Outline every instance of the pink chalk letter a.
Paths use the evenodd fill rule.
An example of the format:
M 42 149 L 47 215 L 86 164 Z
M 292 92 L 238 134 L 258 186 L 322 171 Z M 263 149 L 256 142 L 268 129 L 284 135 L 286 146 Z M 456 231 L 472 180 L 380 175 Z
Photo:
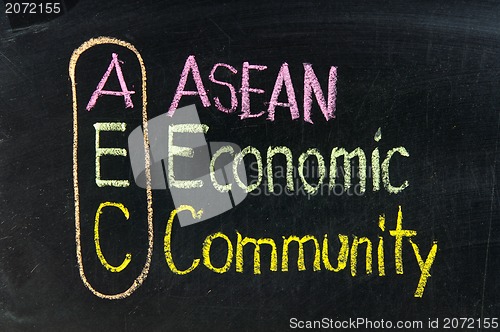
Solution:
M 93 93 L 87 105 L 86 110 L 89 111 L 94 107 L 96 103 L 98 98 L 102 95 L 123 96 L 126 108 L 134 108 L 130 95 L 135 93 L 135 91 L 129 91 L 125 82 L 121 68 L 119 63 L 124 63 L 118 59 L 118 55 L 115 53 L 113 53 L 111 62 L 107 70 L 98 84 L 96 89 Z M 116 72 L 120 85 L 122 91 L 115 91 L 103 90 L 104 87 L 110 75 L 114 67 Z

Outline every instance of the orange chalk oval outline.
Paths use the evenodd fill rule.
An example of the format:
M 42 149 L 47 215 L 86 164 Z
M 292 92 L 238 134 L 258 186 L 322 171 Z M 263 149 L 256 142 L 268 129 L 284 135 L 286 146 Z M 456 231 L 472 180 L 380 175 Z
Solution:
M 130 43 L 110 37 L 96 37 L 85 42 L 73 52 L 69 64 L 69 75 L 71 80 L 72 90 L 73 126 L 73 179 L 75 211 L 75 230 L 76 252 L 77 259 L 80 276 L 85 286 L 95 295 L 101 298 L 111 300 L 122 299 L 128 297 L 138 288 L 139 288 L 147 277 L 150 268 L 153 249 L 153 217 L 149 146 L 147 120 L 148 122 L 147 111 L 146 76 L 146 69 L 142 57 L 136 48 Z M 78 170 L 78 113 L 75 72 L 78 60 L 83 53 L 94 46 L 103 44 L 115 44 L 126 48 L 135 53 L 140 64 L 142 80 L 142 121 L 144 141 L 146 189 L 147 207 L 148 237 L 148 246 L 146 262 L 141 272 L 128 289 L 120 293 L 114 294 L 104 294 L 95 289 L 88 281 L 84 271 L 81 246 L 80 202 L 79 197 Z

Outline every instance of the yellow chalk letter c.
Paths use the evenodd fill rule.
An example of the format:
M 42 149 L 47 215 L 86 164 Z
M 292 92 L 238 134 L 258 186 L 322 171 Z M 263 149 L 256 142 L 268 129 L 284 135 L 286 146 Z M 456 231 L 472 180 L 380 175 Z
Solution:
M 129 219 L 129 212 L 127 208 L 123 204 L 119 203 L 111 202 L 104 202 L 100 204 L 97 210 L 95 218 L 94 233 L 94 239 L 96 251 L 98 257 L 101 263 L 105 268 L 111 272 L 120 272 L 126 268 L 130 262 L 132 257 L 131 253 L 127 253 L 122 263 L 118 266 L 114 266 L 108 263 L 102 252 L 100 244 L 99 229 L 99 222 L 102 211 L 105 207 L 115 207 L 121 210 L 127 220 Z

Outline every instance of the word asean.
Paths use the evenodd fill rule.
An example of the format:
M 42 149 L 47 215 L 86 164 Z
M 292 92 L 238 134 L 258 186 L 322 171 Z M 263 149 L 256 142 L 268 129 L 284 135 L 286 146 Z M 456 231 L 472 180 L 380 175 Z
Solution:
M 335 272 L 349 270 L 353 277 L 358 275 L 358 252 L 364 246 L 366 274 L 372 274 L 375 266 L 379 277 L 386 276 L 385 247 L 390 236 L 394 252 L 395 274 L 403 274 L 403 246 L 411 246 L 421 274 L 414 295 L 422 298 L 439 245 L 434 240 L 426 256 L 421 254 L 421 248 L 416 241 L 417 231 L 403 228 L 403 210 L 399 207 L 394 229 L 386 230 L 386 215 L 380 214 L 378 225 L 381 234 L 376 240 L 365 236 L 336 234 L 340 245 L 336 258 L 337 264 L 332 264 L 329 234 L 324 234 L 322 239 L 312 235 L 282 237 L 282 242 L 269 238 L 257 238 L 245 236 L 236 231 L 233 238 L 221 232 L 208 235 L 200 246 L 200 257 L 193 257 L 190 265 L 182 267 L 175 263 L 175 249 L 171 241 L 174 217 L 180 218 L 181 226 L 189 225 L 215 216 L 235 206 L 260 185 L 267 168 L 267 184 L 270 193 L 274 189 L 272 167 L 275 155 L 283 155 L 286 160 L 286 187 L 293 192 L 293 153 L 286 145 L 267 148 L 265 169 L 261 152 L 252 146 L 241 149 L 235 144 L 220 142 L 207 144 L 202 136 L 196 147 L 217 149 L 206 154 L 204 176 L 191 179 L 178 179 L 173 160 L 194 158 L 196 149 L 173 143 L 176 134 L 205 135 L 210 127 L 197 121 L 168 122 L 161 135 L 152 127 L 160 121 L 148 121 L 147 106 L 146 69 L 141 55 L 133 45 L 113 38 L 99 37 L 86 42 L 73 52 L 69 67 L 73 98 L 73 179 L 75 202 L 76 251 L 80 275 L 85 286 L 98 297 L 114 300 L 127 297 L 140 287 L 148 275 L 153 251 L 153 215 L 152 190 L 160 188 L 181 189 L 186 193 L 211 185 L 214 193 L 230 195 L 231 203 L 215 212 L 210 210 L 215 204 L 203 204 L 202 199 L 189 200 L 190 194 L 172 194 L 176 208 L 171 212 L 166 225 L 163 247 L 166 264 L 173 273 L 183 275 L 191 273 L 202 264 L 209 270 L 216 273 L 227 273 L 233 267 L 237 273 L 244 273 L 244 247 L 251 244 L 254 248 L 253 259 L 253 274 L 262 274 L 260 247 L 265 246 L 270 249 L 269 272 L 289 272 L 289 249 L 292 244 L 298 248 L 297 269 L 301 271 L 307 270 L 304 244 L 312 243 L 312 270 Z M 177 108 L 181 99 L 188 96 L 198 98 L 204 107 L 213 106 L 222 113 L 234 113 L 240 107 L 240 120 L 265 116 L 268 121 L 274 121 L 277 106 L 288 109 L 292 120 L 301 118 L 288 64 L 284 62 L 279 69 L 266 111 L 252 112 L 250 105 L 250 94 L 262 94 L 266 91 L 250 85 L 250 72 L 267 70 L 265 65 L 254 65 L 244 61 L 241 70 L 241 88 L 238 93 L 232 84 L 215 78 L 216 71 L 225 70 L 235 75 L 239 71 L 229 64 L 216 63 L 207 78 L 213 83 L 227 88 L 231 105 L 223 105 L 218 97 L 209 98 L 195 58 L 192 54 L 187 58 L 173 99 L 164 117 L 180 118 L 182 112 L 196 114 L 196 108 Z M 104 253 L 100 233 L 100 225 L 104 212 L 112 210 L 126 220 L 138 218 L 147 220 L 148 249 L 142 270 L 126 290 L 112 294 L 105 294 L 92 285 L 85 271 L 82 250 L 82 210 L 95 210 L 93 234 L 96 255 L 103 268 L 112 273 L 124 272 L 133 259 L 133 254 L 127 253 L 120 264 L 111 264 Z M 398 185 L 391 182 L 389 171 L 393 156 L 410 157 L 409 152 L 401 145 L 382 154 L 376 147 L 368 158 L 360 147 L 350 152 L 337 146 L 331 150 L 329 163 L 317 149 L 311 148 L 298 156 L 298 173 L 305 190 L 311 194 L 316 193 L 326 177 L 329 164 L 328 185 L 334 187 L 338 175 L 337 159 L 343 157 L 344 182 L 347 189 L 351 186 L 351 159 L 358 158 L 360 192 L 364 193 L 367 188 L 367 164 L 372 172 L 371 190 L 375 191 L 384 190 L 391 194 L 398 194 L 410 186 L 407 180 Z M 100 194 L 110 187 L 109 196 L 96 203 L 82 199 L 80 179 L 84 178 L 88 185 L 89 174 L 82 165 L 82 140 L 78 132 L 89 130 L 84 125 L 89 113 L 95 112 L 102 96 L 118 97 L 125 109 L 135 109 L 133 95 L 140 95 L 142 104 L 139 125 L 129 137 L 129 149 L 104 146 L 101 141 L 103 133 L 124 132 L 130 127 L 127 122 L 99 121 L 93 123 L 95 157 L 92 172 L 95 188 Z M 111 52 L 108 66 L 84 107 L 78 106 L 76 65 L 84 52 L 98 45 L 110 45 L 124 49 L 136 57 L 141 75 L 141 90 L 127 83 L 118 52 Z M 324 118 L 327 122 L 335 118 L 336 100 L 337 67 L 330 67 L 325 94 L 311 64 L 303 63 L 304 79 L 303 120 L 312 124 L 312 106 L 315 99 Z M 111 179 L 102 174 L 102 158 L 121 158 L 129 156 L 136 183 L 140 189 L 146 210 L 144 215 L 130 208 L 117 197 L 132 184 L 126 179 Z M 212 243 L 217 239 L 226 243 L 225 262 L 222 266 L 215 266 L 211 254 Z M 242 161 L 249 154 L 257 161 L 257 181 L 248 185 Z M 316 159 L 319 176 L 311 183 L 304 172 L 305 162 L 312 158 Z M 118 90 L 105 89 L 109 80 L 114 74 L 118 82 Z M 287 102 L 277 101 L 284 87 L 287 97 Z M 185 90 L 190 77 L 197 90 Z M 383 137 L 380 128 L 373 139 L 377 142 Z M 224 154 L 227 160 L 218 167 L 218 163 Z M 373 246 L 376 246 L 376 265 L 374 261 Z M 154 154 L 161 150 L 161 158 Z

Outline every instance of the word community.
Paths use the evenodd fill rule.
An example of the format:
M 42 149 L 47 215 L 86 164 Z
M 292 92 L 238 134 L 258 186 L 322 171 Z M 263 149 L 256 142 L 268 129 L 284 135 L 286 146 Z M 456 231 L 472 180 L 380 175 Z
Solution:
M 306 271 L 304 244 L 309 242 L 314 244 L 312 271 L 324 270 L 334 272 L 345 271 L 348 260 L 350 264 L 350 273 L 354 278 L 358 273 L 358 253 L 361 245 L 365 247 L 365 264 L 366 274 L 373 274 L 373 241 L 366 237 L 353 236 L 351 243 L 348 235 L 338 234 L 338 238 L 341 244 L 338 254 L 336 258 L 337 262 L 336 266 L 332 265 L 333 259 L 330 255 L 328 234 L 324 234 L 322 244 L 318 238 L 312 235 L 305 235 L 301 237 L 294 235 L 282 237 L 281 264 L 281 272 L 289 272 L 289 248 L 292 243 L 296 243 L 298 250 L 297 270 Z M 258 238 L 244 237 L 236 231 L 237 240 L 234 247 L 228 236 L 220 232 L 207 236 L 202 246 L 203 264 L 210 270 L 217 273 L 228 273 L 234 261 L 236 272 L 242 273 L 244 269 L 244 263 L 243 246 L 250 244 L 254 246 L 253 274 L 261 274 L 261 262 L 260 247 L 264 245 L 269 246 L 271 250 L 270 261 L 270 271 L 278 272 L 278 249 L 275 240 L 268 238 Z M 412 239 L 417 235 L 417 231 L 403 229 L 403 213 L 400 205 L 395 229 L 388 231 L 390 237 L 393 237 L 395 270 L 396 274 L 403 274 L 403 243 L 410 244 L 421 272 L 414 297 L 422 297 L 438 247 L 437 242 L 433 242 L 426 258 L 421 257 L 419 245 Z M 190 267 L 181 271 L 174 263 L 171 243 L 173 218 L 181 211 L 189 211 L 193 218 L 199 218 L 203 212 L 202 210 L 196 212 L 193 207 L 185 205 L 173 211 L 167 223 L 164 241 L 164 250 L 166 261 L 171 271 L 181 275 L 188 274 L 198 267 L 200 262 L 199 258 L 194 259 Z M 226 263 L 222 266 L 216 267 L 212 264 L 210 252 L 215 239 L 220 239 L 227 244 Z M 377 266 L 378 276 L 386 276 L 385 261 L 384 236 L 379 236 L 377 247 Z M 379 220 L 379 229 L 385 233 L 385 215 L 380 215 Z

